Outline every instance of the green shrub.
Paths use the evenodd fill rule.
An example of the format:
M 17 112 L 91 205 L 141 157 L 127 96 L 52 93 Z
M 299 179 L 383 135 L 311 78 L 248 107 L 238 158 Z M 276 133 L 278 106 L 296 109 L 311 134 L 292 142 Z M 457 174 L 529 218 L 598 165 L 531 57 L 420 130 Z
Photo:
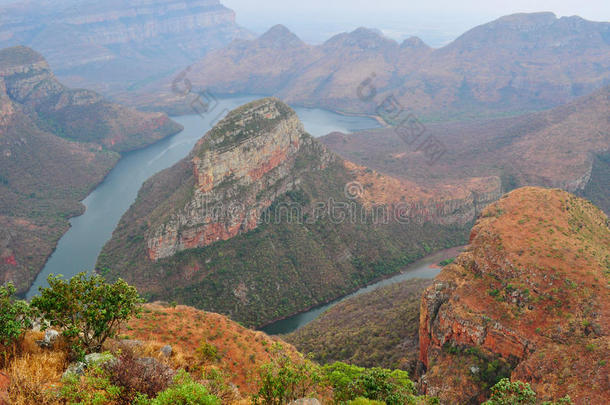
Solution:
M 483 404 L 486 405 L 532 405 L 536 404 L 536 393 L 531 388 L 530 384 L 521 382 L 522 381 L 511 382 L 508 378 L 504 378 L 491 388 L 491 398 Z
M 21 337 L 27 328 L 31 327 L 31 312 L 27 302 L 20 300 L 14 300 L 13 296 L 16 290 L 12 283 L 8 283 L 0 288 L 0 345 L 6 346 L 11 344 L 20 337 Z
M 367 399 L 365 398 L 360 397 L 355 399 L 348 402 L 346 403 L 349 405 L 385 405 L 384 402 Z
M 87 371 L 88 372 L 82 378 L 73 373 L 63 379 L 63 385 L 60 392 L 60 396 L 67 404 L 74 405 L 102 405 L 110 403 L 114 403 L 119 399 L 122 389 L 116 386 L 111 383 L 107 373 L 99 367 L 95 367 Z
M 130 286 L 124 281 L 120 279 L 113 284 L 107 284 L 101 276 L 95 275 L 89 276 L 84 273 L 80 273 L 67 282 L 60 276 L 49 276 L 48 281 L 50 288 L 40 288 L 40 295 L 33 298 L 31 305 L 38 310 L 51 325 L 60 327 L 64 336 L 71 342 L 74 353 L 79 356 L 88 353 L 99 351 L 107 338 L 115 336 L 120 325 L 138 313 L 141 301 L 135 288 Z
M 300 398 L 304 398 L 315 394 L 321 379 L 319 366 L 312 362 L 304 359 L 298 362 L 294 361 L 287 355 L 281 354 L 278 358 L 267 364 L 263 365 L 259 371 L 260 384 L 260 388 L 257 394 L 253 398 L 253 404 L 277 405 L 281 405 Z
M 4 361 L 8 354 L 7 349 L 11 346 L 22 336 L 27 328 L 31 327 L 31 311 L 27 302 L 19 300 L 14 300 L 13 296 L 16 290 L 12 282 L 0 287 L 0 344 L 2 352 L 2 360 Z
M 196 350 L 198 357 L 203 361 L 215 361 L 213 362 L 219 361 L 221 357 L 216 346 L 205 341 L 202 341 L 200 345 Z
M 378 368 L 371 368 L 367 369 L 338 362 L 323 367 L 327 381 L 332 386 L 333 390 L 334 400 L 339 403 L 354 400 L 359 397 L 372 400 L 382 401 L 390 405 L 400 405 L 410 403 L 415 401 L 415 387 L 413 382 L 409 378 L 407 372 L 400 370 L 393 370 Z
M 176 377 L 172 386 L 158 394 L 153 400 L 147 401 L 140 399 L 138 405 L 143 405 L 147 404 L 154 405 L 220 405 L 220 401 L 216 396 L 209 394 L 208 390 L 202 385 L 193 381 L 188 373 L 181 371 Z

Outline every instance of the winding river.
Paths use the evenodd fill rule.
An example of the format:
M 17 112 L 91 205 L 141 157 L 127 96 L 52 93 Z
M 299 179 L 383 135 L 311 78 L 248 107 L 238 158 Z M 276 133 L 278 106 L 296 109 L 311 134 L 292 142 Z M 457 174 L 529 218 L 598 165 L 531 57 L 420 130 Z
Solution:
M 373 291 L 381 287 L 407 280 L 415 278 L 431 279 L 437 276 L 440 271 L 439 263 L 444 260 L 457 256 L 462 248 L 458 247 L 436 252 L 408 265 L 398 274 L 389 278 L 384 279 L 362 288 L 353 293 L 324 305 L 319 306 L 304 312 L 273 323 L 261 328 L 262 331 L 270 335 L 288 334 L 297 330 L 311 322 L 323 313 L 337 304 L 347 299 L 366 293 Z
M 120 219 L 134 201 L 143 182 L 153 175 L 166 168 L 171 166 L 186 156 L 201 137 L 224 115 L 229 111 L 256 98 L 257 97 L 234 97 L 220 100 L 214 110 L 204 116 L 192 115 L 172 118 L 184 126 L 183 131 L 141 150 L 125 154 L 104 180 L 82 203 L 87 207 L 84 214 L 70 220 L 71 228 L 60 240 L 54 252 L 26 295 L 27 299 L 37 294 L 39 287 L 47 286 L 46 280 L 49 274 L 63 274 L 67 279 L 80 272 L 93 269 L 97 258 L 103 246 L 110 238 Z M 314 136 L 318 137 L 334 131 L 339 131 L 347 133 L 377 127 L 378 123 L 373 119 L 362 117 L 344 116 L 325 110 L 305 108 L 295 108 L 307 131 Z

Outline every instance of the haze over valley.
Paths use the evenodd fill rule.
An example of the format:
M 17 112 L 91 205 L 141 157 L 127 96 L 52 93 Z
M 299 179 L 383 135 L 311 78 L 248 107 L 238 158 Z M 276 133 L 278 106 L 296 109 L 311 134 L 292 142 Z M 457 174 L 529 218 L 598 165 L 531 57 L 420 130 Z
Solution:
M 169 0 L 104 1 L 78 0 L 0 0 L 0 404 L 270 404 L 283 405 L 524 404 L 606 404 L 610 398 L 610 296 L 610 9 L 605 2 L 535 1 L 509 3 L 435 0 L 419 5 L 387 0 L 376 2 Z

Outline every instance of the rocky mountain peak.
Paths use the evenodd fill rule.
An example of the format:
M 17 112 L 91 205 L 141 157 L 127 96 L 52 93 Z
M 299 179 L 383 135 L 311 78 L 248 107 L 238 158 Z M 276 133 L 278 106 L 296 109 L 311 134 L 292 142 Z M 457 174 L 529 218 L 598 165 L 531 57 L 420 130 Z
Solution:
M 43 64 L 48 68 L 45 60 L 40 54 L 28 47 L 22 46 L 16 46 L 3 49 L 0 50 L 0 76 L 5 76 L 10 74 L 14 71 L 19 70 L 38 64 Z
M 235 147 L 251 138 L 267 136 L 269 132 L 276 126 L 283 122 L 291 119 L 298 122 L 299 130 L 304 133 L 302 125 L 296 116 L 295 111 L 278 99 L 270 97 L 252 102 L 238 108 L 232 111 L 213 128 L 199 143 L 200 147 L 200 151 L 206 151 L 211 148 L 219 149 L 227 149 Z
M 430 47 L 422 40 L 418 37 L 414 36 L 411 36 L 403 41 L 401 44 L 401 48 L 406 49 L 410 48 L 413 49 L 429 49 Z
M 336 35 L 324 43 L 324 48 L 331 49 L 346 47 L 351 48 L 358 48 L 364 50 L 376 50 L 386 48 L 388 47 L 397 48 L 398 44 L 394 41 L 384 36 L 380 30 L 361 27 L 349 33 L 344 33 Z
M 286 27 L 284 25 L 278 24 L 271 28 L 261 36 L 258 40 L 259 42 L 268 46 L 280 48 L 280 49 L 294 47 L 300 47 L 306 45 L 297 35 L 292 32 Z
M 490 24 L 499 26 L 503 26 L 515 29 L 523 29 L 529 27 L 539 27 L 552 24 L 557 21 L 556 15 L 552 12 L 537 12 L 533 13 L 517 13 L 501 17 Z

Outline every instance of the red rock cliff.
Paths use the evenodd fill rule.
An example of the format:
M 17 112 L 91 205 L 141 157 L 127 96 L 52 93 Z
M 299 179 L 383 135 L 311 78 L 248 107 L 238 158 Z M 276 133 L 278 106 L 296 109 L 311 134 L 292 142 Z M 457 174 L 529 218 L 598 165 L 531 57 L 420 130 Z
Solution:
M 507 366 L 513 379 L 531 383 L 539 399 L 556 399 L 568 394 L 576 404 L 603 404 L 610 390 L 609 369 L 606 360 L 610 354 L 610 299 L 607 287 L 610 261 L 610 233 L 607 216 L 588 202 L 563 191 L 528 187 L 514 191 L 484 210 L 472 231 L 470 246 L 454 263 L 446 267 L 422 297 L 420 319 L 420 359 L 427 371 L 422 380 L 426 393 L 440 396 L 444 403 L 465 403 L 484 399 L 486 393 L 481 365 L 496 360 Z

